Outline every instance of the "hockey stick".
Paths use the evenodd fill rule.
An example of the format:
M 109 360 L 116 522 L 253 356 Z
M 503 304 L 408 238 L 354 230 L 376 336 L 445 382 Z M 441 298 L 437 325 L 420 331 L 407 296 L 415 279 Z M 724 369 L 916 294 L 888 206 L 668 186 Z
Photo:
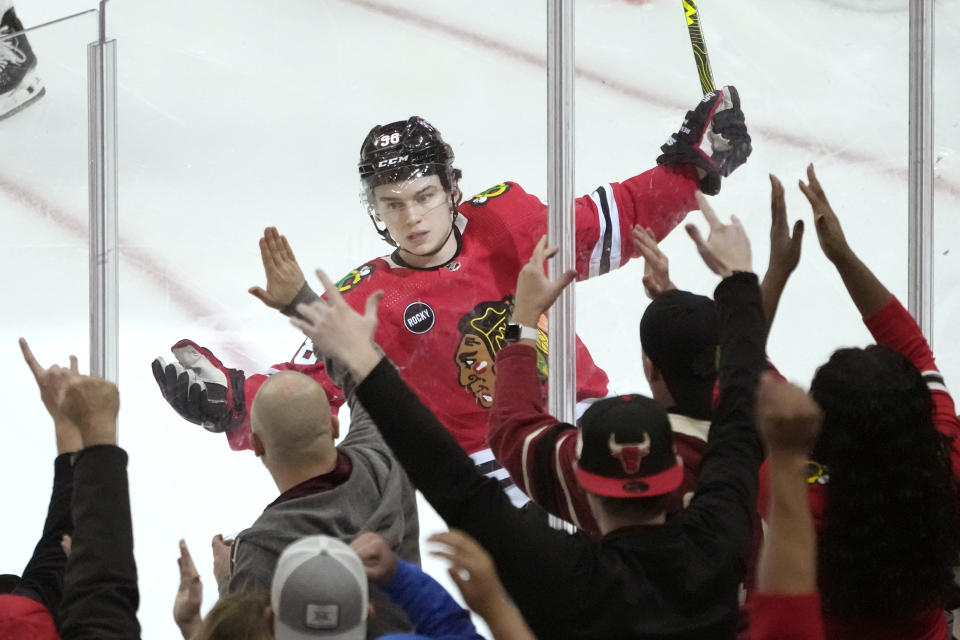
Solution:
M 709 58 L 700 23 L 700 16 L 696 0 L 681 0 L 684 9 L 689 35 L 702 90 L 706 94 L 716 90 Z

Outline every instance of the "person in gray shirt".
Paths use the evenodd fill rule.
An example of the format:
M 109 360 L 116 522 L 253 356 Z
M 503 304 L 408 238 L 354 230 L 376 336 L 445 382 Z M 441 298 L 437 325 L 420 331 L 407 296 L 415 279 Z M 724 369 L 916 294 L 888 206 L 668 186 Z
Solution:
M 278 557 L 287 545 L 307 535 L 324 534 L 349 542 L 366 530 L 381 535 L 398 555 L 408 562 L 420 564 L 419 533 L 415 494 L 405 474 L 362 407 L 350 394 L 351 422 L 349 433 L 337 447 L 334 443 L 339 434 L 339 421 L 331 413 L 324 389 L 310 377 L 295 371 L 282 371 L 274 374 L 259 390 L 251 407 L 252 445 L 281 493 L 252 525 L 238 535 L 232 544 L 229 579 L 219 586 L 221 595 L 240 591 L 269 590 Z M 408 616 L 374 585 L 370 586 L 374 614 L 368 626 L 368 637 L 412 630 Z

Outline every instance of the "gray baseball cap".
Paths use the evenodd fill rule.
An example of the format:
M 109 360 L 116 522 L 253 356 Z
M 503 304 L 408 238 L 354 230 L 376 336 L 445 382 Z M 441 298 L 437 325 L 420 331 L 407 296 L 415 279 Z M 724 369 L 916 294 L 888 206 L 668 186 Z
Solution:
M 364 640 L 366 636 L 366 621 L 368 610 L 368 583 L 361 560 L 349 546 L 338 539 L 323 535 L 315 535 L 302 538 L 287 547 L 278 560 L 271 588 L 271 603 L 274 613 L 274 627 L 276 640 Z

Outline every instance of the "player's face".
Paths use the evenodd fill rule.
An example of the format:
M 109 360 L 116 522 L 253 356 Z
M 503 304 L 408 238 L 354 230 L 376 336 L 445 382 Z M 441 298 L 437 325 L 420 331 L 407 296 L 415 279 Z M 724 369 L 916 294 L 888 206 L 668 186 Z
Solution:
M 451 232 L 452 223 L 451 202 L 450 196 L 443 188 L 438 176 L 430 175 L 375 187 L 373 191 L 374 208 L 378 219 L 383 222 L 400 251 L 403 259 L 415 267 L 426 267 L 442 264 L 452 258 L 456 248 L 456 239 Z
M 470 334 L 465 334 L 462 339 L 455 355 L 455 360 L 459 368 L 459 383 L 470 391 L 482 407 L 489 408 L 493 405 L 493 394 L 495 382 L 494 358 L 482 340 L 477 336 Z

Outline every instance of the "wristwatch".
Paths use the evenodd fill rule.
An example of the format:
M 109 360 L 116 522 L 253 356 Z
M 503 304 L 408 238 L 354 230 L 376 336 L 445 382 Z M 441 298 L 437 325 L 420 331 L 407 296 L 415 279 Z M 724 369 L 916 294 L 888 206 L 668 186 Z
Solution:
M 539 329 L 535 326 L 529 326 L 517 323 L 508 323 L 506 329 L 504 338 L 508 342 L 514 343 L 523 339 L 527 339 L 536 341 L 539 337 Z

